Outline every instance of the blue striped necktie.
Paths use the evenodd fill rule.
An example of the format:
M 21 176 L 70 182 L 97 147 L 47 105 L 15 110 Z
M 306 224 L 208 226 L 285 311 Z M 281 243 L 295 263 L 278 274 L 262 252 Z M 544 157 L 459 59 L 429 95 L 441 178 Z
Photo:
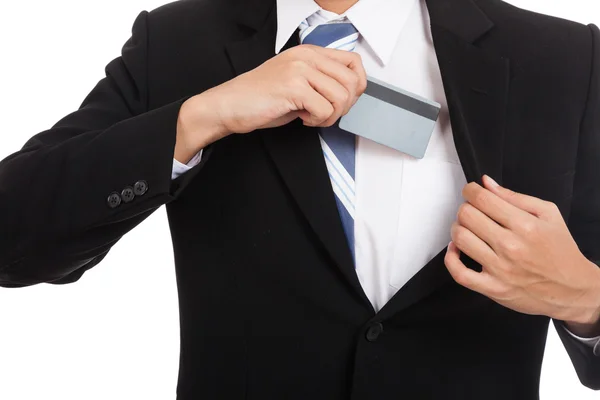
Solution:
M 355 135 L 339 129 L 337 122 L 333 127 L 320 128 L 320 140 L 336 200 L 338 210 L 347 240 L 353 256 L 355 259 L 354 236 L 355 196 Z M 359 34 L 355 27 L 351 23 L 343 22 L 334 22 L 325 24 L 309 26 L 306 20 L 300 26 L 300 43 L 305 44 L 311 44 L 323 47 L 354 51 Z

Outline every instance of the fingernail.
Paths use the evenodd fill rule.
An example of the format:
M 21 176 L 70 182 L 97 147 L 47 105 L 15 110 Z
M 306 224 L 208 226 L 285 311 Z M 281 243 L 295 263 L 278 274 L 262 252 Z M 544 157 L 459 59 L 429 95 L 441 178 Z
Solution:
M 491 186 L 495 188 L 499 187 L 500 185 L 488 175 L 485 175 L 485 176 L 488 180 Z

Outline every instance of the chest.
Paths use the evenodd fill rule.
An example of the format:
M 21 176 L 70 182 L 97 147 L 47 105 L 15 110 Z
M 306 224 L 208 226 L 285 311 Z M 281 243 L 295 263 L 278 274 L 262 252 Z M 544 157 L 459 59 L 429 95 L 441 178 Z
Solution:
M 438 102 L 441 106 L 440 114 L 423 159 L 418 159 L 362 137 L 357 137 L 355 190 L 356 194 L 355 239 L 357 250 L 357 268 L 377 264 L 382 270 L 387 264 L 397 266 L 405 260 L 411 260 L 410 265 L 423 265 L 448 243 L 450 226 L 462 201 L 461 191 L 466 182 L 454 142 L 447 101 L 430 29 L 424 29 L 422 16 L 417 15 L 409 18 L 397 40 L 390 59 L 384 64 L 364 38 L 360 37 L 355 51 L 360 54 L 368 75 L 421 96 Z M 409 270 L 411 266 L 407 265 L 403 270 Z
M 359 38 L 355 51 L 360 54 L 368 75 L 426 98 L 438 102 L 441 106 L 440 114 L 423 159 L 418 159 L 361 137 L 357 137 L 356 156 L 356 203 L 357 219 L 361 219 L 365 228 L 374 227 L 388 238 L 402 217 L 405 229 L 411 229 L 411 216 L 444 219 L 455 212 L 455 207 L 462 188 L 466 183 L 454 142 L 447 101 L 431 32 L 424 20 L 422 7 L 413 7 L 411 18 L 407 19 L 396 41 L 390 58 L 384 64 L 370 45 L 363 37 Z M 414 212 L 416 204 L 421 206 L 416 209 L 427 210 L 425 216 Z M 413 210 L 408 216 L 401 215 L 404 208 Z

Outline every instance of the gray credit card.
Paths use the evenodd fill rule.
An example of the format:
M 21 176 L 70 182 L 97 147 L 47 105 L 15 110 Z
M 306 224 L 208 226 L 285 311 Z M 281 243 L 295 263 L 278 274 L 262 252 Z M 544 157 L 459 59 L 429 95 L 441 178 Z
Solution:
M 441 108 L 440 104 L 373 78 L 369 76 L 366 90 L 346 115 L 341 118 L 339 127 L 344 130 L 369 139 L 417 158 L 423 158 L 433 131 Z

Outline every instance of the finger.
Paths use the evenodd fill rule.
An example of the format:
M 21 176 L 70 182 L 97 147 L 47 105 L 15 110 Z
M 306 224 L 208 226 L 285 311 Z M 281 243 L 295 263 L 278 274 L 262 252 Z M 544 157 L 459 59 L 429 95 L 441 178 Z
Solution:
M 511 204 L 498 196 L 494 193 L 474 182 L 471 182 L 464 187 L 462 192 L 463 196 L 469 203 L 502 226 L 513 231 L 519 231 L 520 226 L 525 222 L 530 225 L 535 217 L 523 210 Z
M 513 191 L 500 185 L 487 175 L 484 175 L 483 179 L 484 187 L 505 201 L 520 209 L 540 218 L 550 217 L 555 208 L 555 206 L 550 202 L 538 198 Z
M 494 298 L 497 293 L 501 293 L 503 289 L 503 285 L 490 275 L 484 272 L 479 273 L 466 267 L 460 259 L 460 251 L 452 241 L 448 247 L 444 260 L 447 269 L 455 281 L 462 286 L 491 298 Z
M 336 122 L 349 107 L 351 95 L 343 85 L 333 78 L 315 69 L 308 69 L 304 75 L 311 87 L 329 101 L 329 102 L 333 107 L 333 113 L 324 121 L 319 124 L 319 126 L 331 126 Z
M 491 247 L 494 248 L 494 245 L 506 234 L 507 230 L 485 214 L 469 203 L 465 201 L 459 208 L 457 215 L 457 220 L 460 225 L 472 232 Z
M 334 107 L 329 100 L 324 97 L 310 85 L 306 83 L 306 86 L 297 91 L 294 95 L 295 108 L 298 110 L 298 115 L 304 122 L 305 126 L 319 126 L 326 121 L 334 114 Z M 302 112 L 303 109 L 306 112 Z
M 351 69 L 353 71 L 360 77 L 357 89 L 357 97 L 363 93 L 367 85 L 367 75 L 361 57 L 358 53 L 341 50 L 324 48 L 318 46 L 308 45 L 315 51 L 336 61 Z
M 452 226 L 451 233 L 452 241 L 457 248 L 471 258 L 484 267 L 484 269 L 494 275 L 494 271 L 499 262 L 499 258 L 492 248 L 485 242 L 468 229 L 455 222 Z
M 342 115 L 345 115 L 356 102 L 364 89 L 360 90 L 361 80 L 361 76 L 354 71 L 336 60 L 326 56 L 318 54 L 317 60 L 315 63 L 315 68 L 321 72 L 331 77 L 341 84 L 349 93 L 348 101 Z

